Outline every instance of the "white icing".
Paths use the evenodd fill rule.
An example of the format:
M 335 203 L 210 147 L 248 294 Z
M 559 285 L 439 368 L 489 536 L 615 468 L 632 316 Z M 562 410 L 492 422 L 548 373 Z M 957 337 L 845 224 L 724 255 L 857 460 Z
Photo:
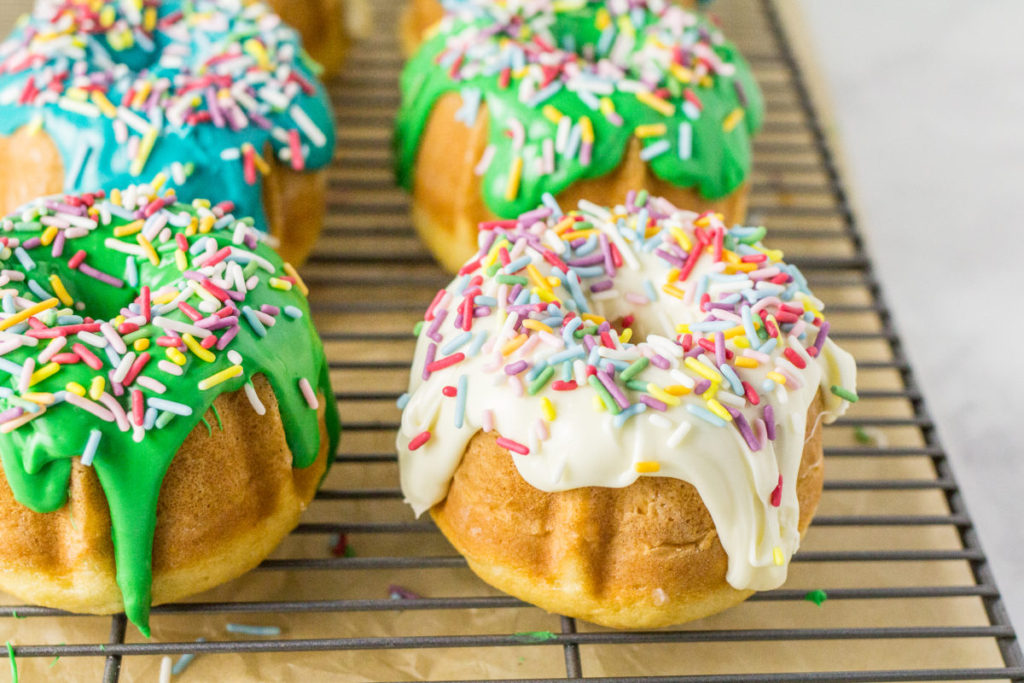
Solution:
M 500 435 L 529 447 L 529 455 L 512 455 L 524 481 L 548 493 L 589 486 L 626 487 L 640 476 L 671 476 L 693 484 L 708 508 L 729 561 L 727 580 L 736 589 L 770 590 L 785 581 L 788 561 L 799 545 L 796 481 L 805 438 L 807 410 L 820 388 L 825 401 L 824 419 L 831 422 L 848 404 L 830 391 L 833 384 L 855 392 L 855 367 L 851 356 L 827 339 L 819 357 L 811 358 L 803 348 L 812 346 L 819 328 L 805 322 L 803 342 L 784 338 L 757 368 L 735 368 L 738 376 L 758 389 L 762 405 L 755 407 L 721 381 L 715 398 L 739 410 L 753 427 L 766 402 L 773 406 L 777 437 L 753 452 L 732 422 L 719 427 L 689 412 L 687 406 L 708 406 L 704 399 L 689 392 L 663 412 L 650 409 L 624 420 L 595 408 L 596 390 L 586 385 L 572 391 L 555 391 L 550 382 L 534 396 L 526 395 L 528 370 L 511 377 L 502 368 L 521 359 L 533 363 L 566 350 L 561 333 L 531 333 L 523 347 L 503 358 L 500 348 L 515 335 L 515 316 L 498 309 L 473 321 L 471 338 L 454 352 L 444 348 L 464 332 L 454 324 L 467 276 L 455 279 L 437 309 L 449 312 L 436 331 L 443 336 L 435 354 L 438 359 L 460 351 L 468 358 L 422 379 L 428 349 L 430 321 L 421 329 L 397 445 L 404 496 L 418 516 L 445 498 L 453 475 L 472 436 L 491 423 Z M 671 266 L 607 221 L 592 220 L 623 253 L 623 264 L 614 279 L 614 296 L 589 297 L 590 311 L 611 321 L 633 314 L 634 343 L 599 351 L 602 356 L 628 362 L 655 351 L 668 360 L 671 367 L 659 369 L 653 362 L 636 377 L 664 388 L 671 385 L 693 386 L 702 379 L 683 363 L 683 348 L 675 343 L 675 324 L 693 324 L 704 319 L 694 292 L 701 279 L 723 269 L 706 250 L 688 280 L 675 285 L 687 293 L 682 301 L 660 291 Z M 545 277 L 556 271 L 537 250 L 520 245 L 509 249 L 513 260 L 524 254 Z M 441 393 L 445 387 L 457 387 L 462 376 L 467 393 L 462 428 L 456 428 L 458 401 Z M 508 286 L 484 276 L 480 296 L 507 299 Z M 768 372 L 779 368 L 792 380 L 767 394 L 761 388 Z M 692 212 L 674 212 L 669 222 L 693 238 Z M 708 287 L 713 299 L 752 285 L 738 280 Z M 801 371 L 783 356 L 782 347 L 791 345 L 807 364 Z M 641 306 L 634 302 L 646 297 L 645 279 L 650 281 L 658 293 L 658 302 Z M 549 398 L 557 416 L 550 423 L 543 419 L 542 398 Z M 427 430 L 432 437 L 416 450 L 409 450 L 410 440 Z M 579 359 L 572 364 L 577 382 L 586 381 L 586 365 Z M 638 474 L 636 464 L 658 462 L 657 473 Z M 553 289 L 568 308 L 573 306 L 570 293 L 560 285 Z M 469 355 L 482 331 L 488 338 L 476 355 Z M 781 474 L 781 505 L 770 504 Z M 583 289 L 606 278 L 583 278 Z M 744 350 L 727 340 L 726 347 L 742 356 Z M 633 403 L 639 400 L 640 391 L 624 391 Z M 564 379 L 561 362 L 552 381 Z M 534 234 L 544 234 L 544 223 L 534 225 Z M 543 243 L 550 245 L 553 236 L 548 229 Z M 818 309 L 821 303 L 809 296 L 808 303 Z

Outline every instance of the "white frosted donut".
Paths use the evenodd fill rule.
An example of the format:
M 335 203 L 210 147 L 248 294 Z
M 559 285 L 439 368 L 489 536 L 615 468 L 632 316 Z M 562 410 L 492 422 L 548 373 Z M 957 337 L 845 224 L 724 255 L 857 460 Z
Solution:
M 422 322 L 398 442 L 403 493 L 418 515 L 442 501 L 471 438 L 481 430 L 497 432 L 526 483 L 547 493 L 586 487 L 626 487 L 642 476 L 674 477 L 693 484 L 708 509 L 729 559 L 727 581 L 735 589 L 767 590 L 781 585 L 800 539 L 795 481 L 805 440 L 807 411 L 821 390 L 826 422 L 835 419 L 856 396 L 854 359 L 828 339 L 828 325 L 802 274 L 778 253 L 759 244 L 764 228 L 725 227 L 716 215 L 680 211 L 664 200 L 631 194 L 624 205 L 606 209 L 586 202 L 565 217 L 553 201 L 514 220 L 482 225 L 480 252 L 434 300 Z

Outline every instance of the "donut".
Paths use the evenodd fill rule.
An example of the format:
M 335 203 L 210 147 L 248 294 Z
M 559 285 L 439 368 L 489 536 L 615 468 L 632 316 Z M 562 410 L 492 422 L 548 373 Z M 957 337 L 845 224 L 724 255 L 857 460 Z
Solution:
M 339 423 L 321 343 L 313 326 L 302 280 L 258 235 L 252 220 L 230 213 L 227 203 L 176 203 L 173 193 L 132 185 L 126 189 L 38 200 L 0 222 L 0 460 L 0 588 L 33 603 L 79 612 L 104 614 L 121 611 L 148 637 L 150 604 L 177 600 L 233 578 L 257 565 L 296 524 L 324 475 L 338 441 Z
M 402 14 L 400 26 L 400 41 L 403 53 L 407 55 L 412 54 L 426 36 L 430 35 L 435 26 L 442 20 L 446 11 L 459 12 L 465 3 L 479 2 L 481 0 L 410 0 Z M 704 5 L 710 4 L 710 0 L 676 0 L 676 4 L 690 10 L 695 10 Z
M 570 214 L 546 205 L 512 219 L 482 225 L 482 248 L 434 298 L 421 324 L 397 442 L 402 490 L 417 515 L 427 511 L 477 575 L 499 589 L 548 610 L 615 628 L 652 628 L 701 618 L 784 582 L 788 565 L 822 495 L 823 465 L 820 423 L 834 420 L 855 398 L 855 362 L 829 338 L 829 325 L 799 270 L 761 242 L 764 228 L 726 227 L 719 214 L 689 212 L 641 192 L 630 192 L 624 204 L 609 209 L 584 200 Z
M 7 213 L 35 197 L 61 193 L 95 192 L 155 180 L 175 189 L 184 202 L 203 197 L 214 187 L 221 198 L 233 201 L 240 214 L 253 217 L 257 228 L 274 234 L 286 259 L 298 263 L 306 257 L 322 226 L 325 203 L 325 166 L 332 160 L 334 136 L 329 104 L 295 33 L 262 3 L 245 0 L 146 0 L 138 2 L 65 0 L 43 0 L 0 47 L 0 170 L 0 201 L 0 212 Z
M 325 79 L 336 76 L 340 71 L 349 48 L 350 40 L 346 26 L 345 15 L 346 3 L 342 0 L 269 0 L 269 5 L 284 21 L 300 33 L 304 47 L 315 61 L 322 67 Z
M 476 249 L 476 226 L 485 220 L 513 219 L 550 196 L 568 207 L 585 197 L 620 197 L 639 187 L 696 211 L 716 210 L 729 225 L 744 218 L 751 159 L 751 138 L 763 119 L 762 98 L 746 62 L 708 18 L 658 0 L 633 2 L 513 0 L 503 6 L 490 2 L 468 3 L 464 11 L 447 15 L 435 36 L 421 46 L 401 75 L 402 100 L 396 123 L 396 160 L 399 183 L 412 194 L 412 222 L 437 259 L 453 273 Z

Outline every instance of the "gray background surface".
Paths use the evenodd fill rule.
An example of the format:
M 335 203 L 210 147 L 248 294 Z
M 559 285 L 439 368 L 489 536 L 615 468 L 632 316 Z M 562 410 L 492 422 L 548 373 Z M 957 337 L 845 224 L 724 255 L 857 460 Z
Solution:
M 831 98 L 835 126 L 862 227 L 913 364 L 946 446 L 1018 631 L 1024 631 L 1024 447 L 1016 422 L 1024 406 L 1024 355 L 1015 346 L 1024 340 L 1024 319 L 1019 306 L 1024 256 L 1015 237 L 1024 226 L 1024 55 L 1024 1 L 1005 0 L 796 0 L 805 20 L 817 69 Z M 30 0 L 0 0 L 0 33 L 4 33 Z

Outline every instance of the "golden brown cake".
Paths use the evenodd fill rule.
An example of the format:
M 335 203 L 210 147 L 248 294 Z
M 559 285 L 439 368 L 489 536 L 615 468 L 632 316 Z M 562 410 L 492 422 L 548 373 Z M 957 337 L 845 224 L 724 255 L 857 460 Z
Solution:
M 326 93 L 301 54 L 298 36 L 263 4 L 196 1 L 185 14 L 177 0 L 158 0 L 141 17 L 124 11 L 121 3 L 43 3 L 0 47 L 0 214 L 15 210 L 23 202 L 55 192 L 87 192 L 143 182 L 174 188 L 185 201 L 206 195 L 211 187 L 276 239 L 285 258 L 298 264 L 305 260 L 322 227 L 325 205 L 325 169 L 334 154 L 334 128 Z M 101 54 L 110 54 L 119 65 L 109 70 Z M 65 69 L 70 62 L 83 65 L 70 77 Z M 70 35 L 75 41 L 57 40 L 56 36 Z M 252 35 L 240 43 L 237 35 Z
M 481 226 L 484 242 L 453 283 L 435 296 L 422 322 L 397 444 L 403 493 L 418 515 L 427 512 L 483 581 L 547 610 L 616 628 L 650 628 L 689 621 L 724 609 L 757 591 L 778 587 L 819 502 L 823 478 L 821 423 L 835 419 L 856 398 L 854 360 L 829 339 L 829 324 L 799 271 L 761 242 L 764 228 L 726 227 L 718 214 L 680 210 L 664 199 L 632 191 L 623 204 L 609 208 L 585 201 L 566 215 L 559 206 L 542 206 L 504 223 Z
M 14 295 L 0 316 L 4 340 L 0 359 L 0 588 L 31 602 L 78 612 L 109 613 L 123 610 L 147 636 L 150 604 L 177 600 L 230 579 L 256 566 L 296 524 L 322 479 L 338 443 L 339 423 L 323 350 L 313 326 L 302 280 L 259 237 L 243 216 L 230 214 L 225 203 L 175 204 L 173 193 L 132 186 L 103 195 L 67 195 L 37 200 L 0 222 L 5 290 Z
M 350 40 L 346 26 L 344 0 L 268 0 L 268 3 L 281 18 L 300 33 L 305 49 L 323 68 L 323 75 L 326 80 L 339 73 L 350 45 Z
M 396 124 L 398 182 L 412 194 L 412 221 L 434 255 L 448 270 L 455 270 L 477 249 L 477 224 L 512 219 L 546 199 L 569 205 L 584 197 L 622 197 L 629 189 L 644 189 L 690 209 L 720 212 L 728 225 L 745 219 L 751 160 L 751 140 L 763 118 L 761 96 L 748 65 L 708 17 L 675 6 L 645 1 L 631 4 L 629 13 L 616 14 L 618 6 L 592 0 L 570 6 L 549 0 L 538 3 L 514 0 L 501 8 L 487 2 L 467 2 L 465 11 L 448 15 L 407 64 L 401 78 L 402 101 Z

